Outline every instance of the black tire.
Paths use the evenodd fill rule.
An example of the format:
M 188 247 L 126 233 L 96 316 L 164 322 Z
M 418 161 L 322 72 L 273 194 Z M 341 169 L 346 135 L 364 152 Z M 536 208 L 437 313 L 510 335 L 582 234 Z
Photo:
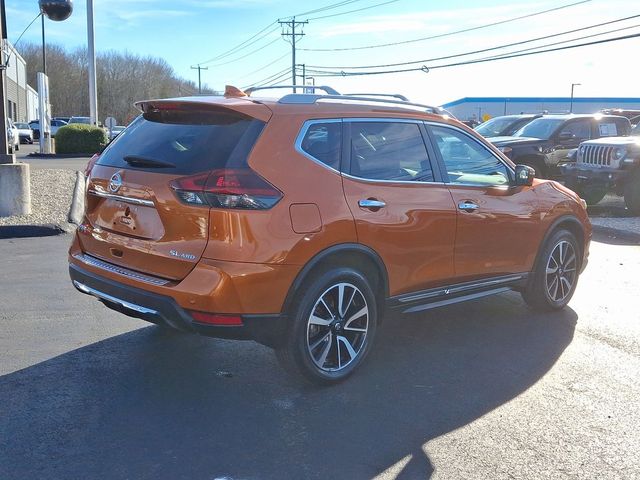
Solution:
M 575 291 L 579 276 L 581 264 L 581 249 L 573 233 L 564 229 L 559 229 L 552 233 L 540 251 L 527 288 L 522 293 L 522 297 L 529 306 L 535 310 L 544 311 L 550 311 L 562 309 L 569 303 Z M 562 244 L 565 247 L 563 258 L 563 249 L 558 246 Z M 554 272 L 554 266 L 558 269 Z
M 369 283 L 361 273 L 349 268 L 338 268 L 323 273 L 311 279 L 300 290 L 301 296 L 290 309 L 288 325 L 284 341 L 276 350 L 277 357 L 282 366 L 290 373 L 313 383 L 324 385 L 340 382 L 348 377 L 362 364 L 372 347 L 374 341 L 378 319 L 377 305 L 375 295 Z M 341 284 L 343 301 L 340 313 L 336 307 Z M 359 314 L 366 308 L 366 314 Z
M 15 151 L 19 151 L 20 149 L 20 143 L 19 143 L 15 145 Z
M 625 204 L 630 213 L 637 216 L 640 215 L 640 169 L 637 169 L 631 176 L 625 186 L 624 192 L 624 196 Z
M 605 197 L 607 193 L 607 188 L 590 187 L 592 188 L 584 187 L 574 191 L 579 194 L 578 195 L 586 201 L 587 205 L 592 206 L 597 204 Z

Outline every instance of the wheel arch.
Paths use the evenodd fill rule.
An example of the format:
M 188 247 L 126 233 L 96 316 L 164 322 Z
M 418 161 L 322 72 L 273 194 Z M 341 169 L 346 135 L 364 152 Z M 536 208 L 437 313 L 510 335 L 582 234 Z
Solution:
M 376 280 L 372 284 L 376 297 L 379 315 L 378 322 L 382 320 L 387 298 L 389 294 L 388 275 L 387 270 L 380 256 L 372 249 L 360 244 L 346 243 L 332 246 L 320 252 L 310 259 L 297 275 L 288 292 L 283 305 L 283 312 L 289 312 L 295 301 L 296 296 L 304 285 L 312 276 L 329 270 L 334 267 L 351 267 L 365 274 L 368 280 Z
M 577 217 L 570 215 L 562 215 L 552 222 L 550 226 L 547 229 L 539 246 L 534 265 L 538 265 L 539 258 L 542 251 L 543 247 L 554 232 L 562 228 L 566 229 L 575 235 L 580 250 L 580 254 L 579 258 L 580 262 L 580 267 L 582 267 L 584 260 L 584 254 L 586 237 L 586 233 L 583 226 Z

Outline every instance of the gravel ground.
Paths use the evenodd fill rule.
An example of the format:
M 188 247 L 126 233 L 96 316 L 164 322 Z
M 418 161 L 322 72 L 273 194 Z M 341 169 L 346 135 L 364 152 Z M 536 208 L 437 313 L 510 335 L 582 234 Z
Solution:
M 589 212 L 592 224 L 596 226 L 600 226 L 633 233 L 640 234 L 640 216 L 631 216 L 625 208 L 624 198 L 613 195 L 607 195 L 604 199 L 595 206 L 589 208 Z
M 32 213 L 28 215 L 5 217 L 0 217 L 0 226 L 7 225 L 56 225 L 65 230 L 70 231 L 74 228 L 67 220 L 68 215 L 71 204 L 76 175 L 75 171 L 52 169 L 42 169 L 40 170 L 31 170 L 31 181 Z

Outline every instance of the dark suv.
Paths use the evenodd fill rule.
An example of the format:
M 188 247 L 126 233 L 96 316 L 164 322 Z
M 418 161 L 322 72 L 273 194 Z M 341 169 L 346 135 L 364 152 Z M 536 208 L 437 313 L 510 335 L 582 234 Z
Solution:
M 520 129 L 511 137 L 493 137 L 488 139 L 515 163 L 531 166 L 536 172 L 536 176 L 542 178 L 552 178 L 560 174 L 558 164 L 566 159 L 569 152 L 577 148 L 582 142 L 603 137 L 620 136 L 629 136 L 631 129 L 631 125 L 627 117 L 598 114 L 568 114 L 566 115 L 546 115 L 532 121 Z

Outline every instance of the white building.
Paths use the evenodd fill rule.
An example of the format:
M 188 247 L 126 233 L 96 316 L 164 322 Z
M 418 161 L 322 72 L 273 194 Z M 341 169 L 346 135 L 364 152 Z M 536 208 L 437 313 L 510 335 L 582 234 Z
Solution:
M 441 105 L 460 120 L 477 120 L 481 121 L 485 119 L 504 115 L 526 113 L 569 113 L 571 109 L 573 113 L 595 113 L 606 108 L 618 108 L 636 110 L 640 110 L 640 98 L 602 97 L 574 97 L 572 102 L 570 97 L 467 97 Z
M 7 117 L 12 119 L 15 122 L 27 122 L 38 118 L 38 96 L 36 91 L 27 84 L 26 62 L 9 42 L 6 42 L 8 59 L 9 59 L 6 74 L 6 85 Z

